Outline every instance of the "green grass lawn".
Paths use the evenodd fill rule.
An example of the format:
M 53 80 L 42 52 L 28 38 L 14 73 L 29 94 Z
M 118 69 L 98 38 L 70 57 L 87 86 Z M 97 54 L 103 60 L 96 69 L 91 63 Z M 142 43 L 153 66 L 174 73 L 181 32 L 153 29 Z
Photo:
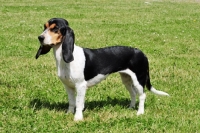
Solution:
M 89 0 L 61 0 L 57 2 L 53 0 L 46 1 L 42 0 L 7 0 L 0 2 L 0 111 L 0 132 L 22 133 L 41 132 L 69 133 L 74 132 L 79 133 L 130 132 L 150 132 L 159 133 L 163 132 L 172 133 L 194 133 L 200 131 L 200 42 L 200 0 L 173 0 L 169 1 L 165 0 Z M 39 43 L 36 37 L 43 31 L 43 24 L 52 17 L 59 17 L 67 19 L 71 28 L 75 31 L 76 44 L 82 47 L 96 48 L 115 45 L 125 45 L 140 48 L 148 57 L 150 64 L 150 73 L 153 86 L 159 90 L 167 91 L 171 96 L 167 97 L 156 96 L 146 90 L 147 96 L 145 104 L 145 114 L 140 116 L 136 115 L 137 110 L 128 108 L 130 101 L 129 93 L 121 83 L 120 76 L 117 74 L 110 75 L 106 80 L 87 91 L 84 115 L 84 121 L 80 122 L 74 122 L 72 114 L 66 114 L 68 104 L 67 95 L 62 84 L 57 77 L 56 67 L 52 51 L 35 61 L 35 55 L 39 47 Z

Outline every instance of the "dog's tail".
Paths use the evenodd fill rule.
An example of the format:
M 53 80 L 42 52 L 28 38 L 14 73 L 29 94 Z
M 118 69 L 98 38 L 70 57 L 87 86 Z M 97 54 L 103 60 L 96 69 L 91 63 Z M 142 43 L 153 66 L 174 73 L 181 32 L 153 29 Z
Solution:
M 149 71 L 148 71 L 147 75 L 146 86 L 148 90 L 155 94 L 165 96 L 169 96 L 169 94 L 163 91 L 156 90 L 151 84 L 150 80 Z

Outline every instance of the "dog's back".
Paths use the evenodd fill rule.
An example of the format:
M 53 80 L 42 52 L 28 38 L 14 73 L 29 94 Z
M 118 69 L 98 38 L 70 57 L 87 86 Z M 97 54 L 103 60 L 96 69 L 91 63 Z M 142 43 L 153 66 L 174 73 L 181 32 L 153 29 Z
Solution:
M 137 65 L 137 63 L 133 62 L 132 59 L 135 59 L 137 55 L 138 56 L 144 57 L 144 54 L 139 50 L 135 48 L 128 47 L 122 46 L 111 46 L 113 47 L 109 47 L 97 49 L 90 49 L 84 48 L 84 52 L 86 59 L 85 69 L 84 72 L 86 80 L 88 80 L 92 78 L 98 74 L 103 74 L 105 75 L 120 71 L 128 68 L 131 67 L 133 68 L 132 64 Z

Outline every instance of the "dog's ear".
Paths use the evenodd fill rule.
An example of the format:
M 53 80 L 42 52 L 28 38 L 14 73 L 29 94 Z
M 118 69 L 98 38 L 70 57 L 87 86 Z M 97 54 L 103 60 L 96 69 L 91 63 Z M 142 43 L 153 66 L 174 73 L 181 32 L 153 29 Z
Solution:
M 48 46 L 41 45 L 40 46 L 36 54 L 35 58 L 37 59 L 40 55 L 45 54 L 49 52 L 51 48 L 51 46 L 46 45 Z
M 60 29 L 60 31 L 63 36 L 62 51 L 63 58 L 66 63 L 69 63 L 74 60 L 73 53 L 74 48 L 74 44 L 75 36 L 73 30 L 69 27 L 64 27 Z

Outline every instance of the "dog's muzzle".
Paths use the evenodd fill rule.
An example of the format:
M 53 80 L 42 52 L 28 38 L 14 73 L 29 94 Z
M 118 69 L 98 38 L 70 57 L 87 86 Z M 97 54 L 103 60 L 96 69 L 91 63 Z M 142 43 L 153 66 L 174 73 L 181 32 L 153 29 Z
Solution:
M 42 43 L 44 41 L 45 37 L 43 35 L 39 35 L 41 36 L 38 36 L 38 40 Z

